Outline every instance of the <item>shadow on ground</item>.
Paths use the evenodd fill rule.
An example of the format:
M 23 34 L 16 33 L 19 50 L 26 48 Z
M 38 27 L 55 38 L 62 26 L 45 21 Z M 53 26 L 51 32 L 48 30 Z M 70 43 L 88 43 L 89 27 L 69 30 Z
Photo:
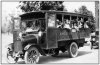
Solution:
M 60 60 L 69 59 L 73 59 L 69 57 L 68 54 L 69 53 L 60 53 L 57 57 L 47 56 L 41 56 L 39 62 L 39 64 L 42 64 L 51 62 L 55 62 Z M 79 53 L 77 57 L 78 57 L 88 54 L 93 53 L 89 51 L 88 52 L 86 51 L 79 51 Z M 19 64 L 25 64 L 25 62 L 24 61 L 20 61 L 20 62 L 17 63 Z
M 87 51 L 79 51 L 78 57 L 84 55 L 92 53 L 93 52 Z

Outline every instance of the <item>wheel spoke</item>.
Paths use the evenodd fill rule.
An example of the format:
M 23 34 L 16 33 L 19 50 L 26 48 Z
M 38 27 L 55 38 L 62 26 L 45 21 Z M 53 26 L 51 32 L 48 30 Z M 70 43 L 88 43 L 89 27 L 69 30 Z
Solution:
M 31 63 L 36 63 L 37 61 L 38 55 L 36 54 L 38 54 L 35 50 L 31 50 L 28 55 L 28 62 Z
M 36 59 L 32 58 L 34 64 L 35 61 L 35 60 Z
M 31 60 L 29 57 L 28 59 L 29 63 Z

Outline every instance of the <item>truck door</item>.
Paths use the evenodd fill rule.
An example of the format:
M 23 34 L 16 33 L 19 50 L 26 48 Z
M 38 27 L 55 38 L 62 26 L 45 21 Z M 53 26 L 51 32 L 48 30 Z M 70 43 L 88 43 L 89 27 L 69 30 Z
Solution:
M 55 27 L 55 14 L 48 14 L 48 22 L 47 35 L 47 47 L 48 49 L 53 48 L 57 48 L 57 34 L 56 33 L 57 29 Z
M 14 47 L 14 51 L 17 52 L 22 49 L 21 45 L 22 47 L 21 43 L 21 40 L 19 39 L 20 27 L 20 18 L 13 18 L 13 37 Z

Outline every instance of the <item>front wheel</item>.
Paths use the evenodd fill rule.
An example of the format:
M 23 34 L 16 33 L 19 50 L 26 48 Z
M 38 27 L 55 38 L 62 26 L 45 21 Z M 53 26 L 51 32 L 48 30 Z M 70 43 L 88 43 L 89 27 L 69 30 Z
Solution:
M 25 63 L 30 64 L 36 63 L 35 64 L 39 62 L 39 52 L 37 48 L 36 47 L 32 47 L 30 48 L 25 52 L 25 57 L 24 55 L 25 61 Z
M 78 46 L 76 42 L 72 42 L 69 47 L 68 50 L 69 56 L 72 58 L 76 57 L 78 54 Z

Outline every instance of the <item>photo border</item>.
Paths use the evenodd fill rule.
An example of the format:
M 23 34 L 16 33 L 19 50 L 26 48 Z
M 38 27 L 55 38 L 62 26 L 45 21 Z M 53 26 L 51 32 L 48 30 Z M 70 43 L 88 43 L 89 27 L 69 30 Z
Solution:
M 66 1 L 66 2 L 94 2 L 94 1 L 99 1 L 99 24 L 100 24 L 100 1 L 99 0 L 34 0 L 34 1 Z M 83 65 L 86 64 L 86 65 L 98 65 L 100 63 L 100 57 L 99 54 L 100 54 L 100 48 L 99 48 L 99 51 L 98 51 L 99 53 L 98 54 L 99 59 L 98 59 L 99 63 L 49 63 L 47 65 L 51 65 L 51 64 L 54 64 L 55 65 L 55 64 L 61 64 L 61 65 L 63 64 L 64 65 L 68 64 L 68 65 Z M 18 1 L 33 1 L 33 0 L 2 0 L 2 1 L 0 1 L 0 14 L 2 16 L 2 2 L 18 2 Z M 2 36 L 0 36 L 1 39 L 0 40 L 1 41 L 0 47 L 1 47 L 0 52 L 1 52 L 0 54 L 1 54 L 0 56 L 0 61 L 2 65 L 15 65 L 15 64 L 2 63 Z M 0 24 L 3 25 L 1 24 L 2 23 L 2 17 L 0 17 L 0 20 L 1 20 Z M 23 65 L 23 64 L 18 64 L 18 65 Z M 32 64 L 27 64 L 27 65 L 32 65 Z M 0 30 L 1 30 L 1 26 L 0 26 Z M 99 38 L 99 42 L 100 42 L 100 38 Z M 100 47 L 100 43 L 99 43 L 99 47 Z M 0 35 L 2 34 L 0 33 Z M 99 26 L 100 29 L 100 26 Z M 99 32 L 100 35 L 100 32 Z M 100 37 L 100 36 L 99 36 Z M 17 65 L 17 64 L 16 64 Z M 44 64 L 43 65 L 44 65 Z

